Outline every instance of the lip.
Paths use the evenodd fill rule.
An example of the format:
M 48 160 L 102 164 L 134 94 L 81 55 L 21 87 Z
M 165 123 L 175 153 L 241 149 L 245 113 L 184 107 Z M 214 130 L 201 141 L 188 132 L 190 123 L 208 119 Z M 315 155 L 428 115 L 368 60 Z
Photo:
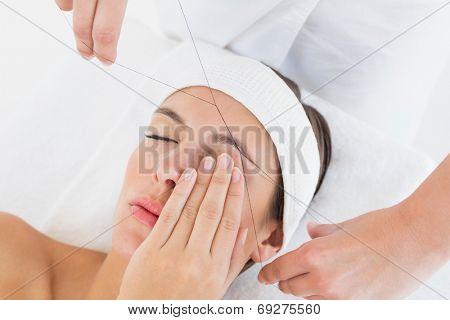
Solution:
M 155 225 L 162 210 L 162 206 L 160 202 L 156 200 L 152 200 L 147 198 L 137 198 L 130 202 L 131 210 L 133 217 L 142 223 L 149 227 L 153 227 Z

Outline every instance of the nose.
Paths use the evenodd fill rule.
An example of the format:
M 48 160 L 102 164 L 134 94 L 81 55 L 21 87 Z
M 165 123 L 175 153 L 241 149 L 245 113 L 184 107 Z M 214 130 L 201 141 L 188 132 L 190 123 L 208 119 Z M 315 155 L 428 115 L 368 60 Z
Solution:
M 159 159 L 159 161 L 155 175 L 155 179 L 157 183 L 163 184 L 167 187 L 173 188 L 178 182 L 183 172 L 187 168 L 197 168 L 201 159 L 199 152 L 194 152 L 194 149 L 182 148 L 177 148 L 176 150 L 172 150 Z
M 181 175 L 181 169 L 178 169 L 173 167 L 165 168 L 160 166 L 157 170 L 155 175 L 155 179 L 157 183 L 161 183 L 166 185 L 167 187 L 171 188 L 175 187 L 175 186 L 179 179 Z

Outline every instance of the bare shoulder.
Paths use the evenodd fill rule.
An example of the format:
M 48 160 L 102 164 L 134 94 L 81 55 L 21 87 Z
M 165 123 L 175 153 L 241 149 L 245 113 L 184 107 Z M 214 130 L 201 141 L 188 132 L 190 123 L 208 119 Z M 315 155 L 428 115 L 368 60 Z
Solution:
M 5 298 L 34 299 L 32 298 L 44 299 L 49 298 L 51 294 L 51 287 L 50 274 L 41 273 L 48 267 L 51 260 L 48 254 L 48 239 L 41 233 L 16 216 L 4 212 L 0 212 L 0 298 Z

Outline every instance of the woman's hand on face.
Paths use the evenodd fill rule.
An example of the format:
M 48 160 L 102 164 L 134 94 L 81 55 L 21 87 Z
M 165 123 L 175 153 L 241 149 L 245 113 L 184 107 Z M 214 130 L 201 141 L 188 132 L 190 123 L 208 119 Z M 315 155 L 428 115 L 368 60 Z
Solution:
M 88 58 L 96 57 L 105 64 L 112 64 L 116 58 L 118 41 L 127 4 L 127 0 L 55 0 L 60 9 L 67 11 L 73 10 L 73 27 L 76 40 L 76 45 L 78 50 L 83 57 Z
M 164 207 L 156 224 L 150 234 L 135 252 L 125 272 L 118 299 L 214 299 L 221 298 L 231 283 L 239 273 L 246 261 L 243 249 L 247 234 L 247 229 L 239 229 L 244 196 L 244 180 L 240 170 L 234 166 L 232 158 L 225 153 L 218 158 L 218 165 L 214 167 L 214 159 L 210 157 L 203 158 L 198 172 L 193 169 L 185 170 Z

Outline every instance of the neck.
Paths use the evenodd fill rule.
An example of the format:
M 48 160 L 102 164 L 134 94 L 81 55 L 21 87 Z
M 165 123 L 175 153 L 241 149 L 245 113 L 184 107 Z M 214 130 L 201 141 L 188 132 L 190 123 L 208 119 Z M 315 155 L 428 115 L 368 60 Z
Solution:
M 113 250 L 106 256 L 106 257 L 99 269 L 90 288 L 85 297 L 87 299 L 91 299 L 95 300 L 102 299 L 112 300 L 117 298 L 122 280 L 122 278 L 129 261 L 125 258 Z

